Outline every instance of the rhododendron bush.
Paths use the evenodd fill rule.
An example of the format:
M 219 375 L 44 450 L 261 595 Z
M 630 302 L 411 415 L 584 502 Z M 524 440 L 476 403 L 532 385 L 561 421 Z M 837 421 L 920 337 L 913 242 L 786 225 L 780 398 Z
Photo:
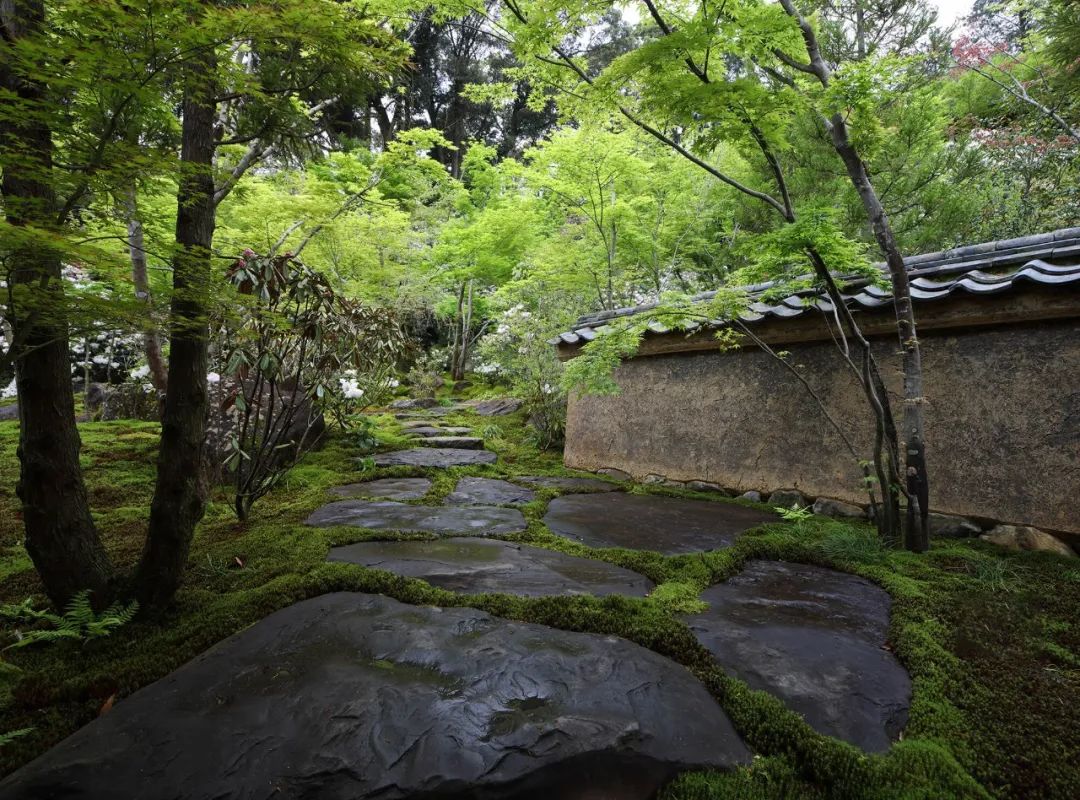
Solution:
M 254 502 L 273 487 L 302 454 L 317 444 L 325 429 L 324 415 L 328 414 L 343 425 L 347 415 L 385 399 L 397 384 L 394 375 L 395 365 L 407 349 L 408 340 L 392 310 L 367 306 L 339 294 L 326 277 L 290 254 L 262 256 L 246 249 L 230 268 L 227 277 L 236 290 L 236 307 L 219 326 L 220 410 L 235 417 L 225 465 L 235 485 L 235 511 L 243 520 Z

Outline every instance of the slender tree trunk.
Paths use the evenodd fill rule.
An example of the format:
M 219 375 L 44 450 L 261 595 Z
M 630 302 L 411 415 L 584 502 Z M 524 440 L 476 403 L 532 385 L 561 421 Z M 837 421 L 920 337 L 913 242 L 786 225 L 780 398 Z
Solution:
M 886 214 L 861 158 L 849 139 L 844 121 L 840 116 L 833 116 L 831 134 L 834 147 L 843 161 L 870 221 L 879 247 L 885 256 L 892 283 L 895 312 L 901 349 L 904 380 L 903 419 L 903 437 L 905 444 L 905 475 L 908 504 L 905 537 L 905 547 L 916 552 L 923 552 L 929 548 L 928 522 L 929 484 L 926 472 L 921 351 L 917 335 L 907 270 Z
M 112 570 L 93 523 L 79 460 L 81 444 L 76 425 L 68 337 L 69 333 L 63 288 L 61 254 L 49 246 L 46 234 L 56 224 L 57 202 L 51 181 L 53 148 L 51 131 L 41 115 L 32 112 L 0 128 L 0 152 L 4 153 L 2 191 L 6 220 L 27 236 L 13 244 L 8 278 L 12 300 L 10 311 L 20 419 L 18 495 L 22 502 L 27 550 L 54 605 L 61 606 L 81 590 L 89 590 L 101 601 L 107 593 Z M 0 6 L 3 40 L 14 42 L 43 34 L 46 5 L 40 0 L 5 0 Z M 0 86 L 34 110 L 44 101 L 48 86 L 31 75 L 19 74 L 11 63 L 0 58 Z
M 129 190 L 126 209 L 128 218 L 127 226 L 132 275 L 136 298 L 145 304 L 148 316 L 142 335 L 144 351 L 152 384 L 161 396 L 165 396 L 167 388 L 167 369 L 165 364 L 160 336 L 151 317 L 153 303 L 149 284 L 143 227 L 137 205 L 137 193 L 133 184 Z
M 176 252 L 173 262 L 173 292 L 170 317 L 169 391 L 166 397 L 159 454 L 157 480 L 151 508 L 150 526 L 136 581 L 140 601 L 158 606 L 169 601 L 179 586 L 195 528 L 205 512 L 206 494 L 202 477 L 207 397 L 208 322 L 205 298 L 211 276 L 210 253 L 215 224 L 214 184 L 212 171 L 216 109 L 211 78 L 216 68 L 216 58 L 209 53 L 193 60 L 186 75 L 182 109 L 181 179 L 178 191 L 178 209 L 176 225 Z
M 466 347 L 467 330 L 465 326 L 465 307 L 466 283 L 464 280 L 459 289 L 458 295 L 454 337 L 451 350 L 451 379 L 455 381 L 463 380 L 464 376 L 462 367 L 463 361 L 462 355 Z

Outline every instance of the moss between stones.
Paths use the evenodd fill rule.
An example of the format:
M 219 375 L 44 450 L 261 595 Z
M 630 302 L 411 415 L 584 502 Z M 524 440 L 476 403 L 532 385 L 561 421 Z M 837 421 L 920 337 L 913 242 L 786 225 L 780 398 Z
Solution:
M 928 798 L 961 797 L 1070 798 L 1080 795 L 1080 705 L 1075 702 L 1080 686 L 1080 625 L 1073 622 L 1080 597 L 1080 570 L 1064 559 L 1042 554 L 1000 552 L 980 542 L 942 542 L 926 556 L 884 551 L 858 540 L 872 535 L 866 526 L 818 519 L 769 525 L 746 534 L 730 550 L 675 557 L 620 549 L 594 550 L 550 533 L 541 521 L 548 501 L 561 492 L 540 488 L 536 500 L 522 507 L 529 528 L 509 538 L 634 569 L 659 584 L 650 598 L 519 598 L 502 595 L 458 596 L 420 581 L 325 559 L 330 546 L 373 538 L 430 538 L 345 527 L 314 530 L 301 524 L 310 511 L 329 500 L 332 486 L 378 477 L 427 476 L 434 481 L 424 503 L 441 501 L 462 474 L 506 478 L 530 474 L 569 475 L 556 454 L 538 452 L 525 442 L 522 415 L 481 419 L 501 460 L 497 465 L 441 471 L 403 467 L 361 470 L 345 436 L 332 438 L 321 451 L 310 454 L 243 524 L 233 518 L 225 491 L 217 492 L 197 533 L 183 587 L 171 612 L 132 623 L 106 639 L 80 646 L 63 643 L 8 652 L 8 660 L 20 669 L 0 696 L 0 731 L 31 727 L 35 730 L 0 750 L 0 774 L 13 770 L 93 718 L 110 696 L 122 697 L 168 673 L 221 639 L 292 603 L 327 592 L 343 590 L 382 593 L 408 603 L 478 607 L 496 615 L 569 629 L 621 635 L 688 666 L 718 700 L 759 757 L 750 768 L 727 774 L 685 774 L 665 790 L 664 800 L 715 798 Z M 857 573 L 882 585 L 894 598 L 890 645 L 913 676 L 914 695 L 906 737 L 883 756 L 867 756 L 851 746 L 816 733 L 775 698 L 728 677 L 674 614 L 692 609 L 702 588 L 735 574 L 749 558 L 776 558 L 818 564 Z M 157 425 L 115 421 L 82 425 L 87 480 L 105 545 L 120 568 L 132 567 L 142 546 L 153 478 Z M 23 549 L 15 487 L 17 424 L 0 422 L 0 602 L 16 602 L 41 590 Z M 386 446 L 409 446 L 392 417 L 379 416 L 377 436 Z M 658 486 L 655 493 L 728 502 L 707 494 Z M 480 417 L 463 412 L 441 418 L 452 424 L 481 425 Z

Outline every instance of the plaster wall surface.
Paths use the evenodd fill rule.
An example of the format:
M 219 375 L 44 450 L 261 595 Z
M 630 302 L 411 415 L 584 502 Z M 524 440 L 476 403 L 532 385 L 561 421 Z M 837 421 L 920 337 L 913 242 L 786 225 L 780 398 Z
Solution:
M 564 462 L 570 467 L 592 470 L 615 467 L 640 479 L 652 473 L 677 481 L 706 480 L 737 491 L 797 488 L 806 494 L 866 503 L 858 461 L 871 453 L 872 431 L 866 400 L 856 380 L 830 341 L 776 347 L 791 352 L 791 361 L 817 391 L 832 417 L 841 425 L 857 454 L 853 455 L 803 385 L 773 358 L 756 348 L 644 356 L 626 361 L 616 372 L 620 395 L 570 398 Z M 1080 319 L 962 330 L 929 331 L 922 335 L 931 510 L 1080 534 Z M 896 340 L 882 339 L 875 343 L 899 422 L 901 378 Z

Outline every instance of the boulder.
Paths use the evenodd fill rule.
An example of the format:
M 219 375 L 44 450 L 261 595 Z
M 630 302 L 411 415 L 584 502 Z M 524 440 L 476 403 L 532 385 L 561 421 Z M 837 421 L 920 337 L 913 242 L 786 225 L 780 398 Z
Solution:
M 1075 557 L 1076 554 L 1071 547 L 1061 540 L 1050 534 L 1033 527 L 1001 524 L 979 537 L 983 540 L 1013 550 L 1041 551 L 1055 553 L 1060 556 Z
M 407 504 L 389 501 L 372 501 L 357 499 L 333 502 L 317 509 L 305 520 L 305 524 L 318 527 L 347 526 L 393 531 L 429 533 L 439 535 L 465 535 L 486 536 L 520 532 L 527 528 L 526 522 L 520 511 L 510 508 L 475 506 L 441 506 L 437 507 Z
M 522 401 L 514 398 L 499 398 L 494 399 L 475 401 L 466 405 L 479 415 L 484 416 L 499 416 L 513 413 L 520 409 L 522 405 Z
M 842 519 L 865 519 L 867 515 L 861 507 L 838 500 L 829 498 L 817 498 L 812 507 L 812 513 L 819 515 Z
M 795 489 L 780 489 L 769 495 L 767 503 L 774 508 L 780 508 L 789 509 L 795 506 L 800 508 L 804 508 L 809 505 L 807 498 L 799 491 Z
M 85 408 L 88 419 L 96 421 L 112 421 L 122 419 L 133 419 L 147 421 L 156 421 L 160 419 L 161 407 L 158 393 L 153 388 L 149 388 L 137 383 L 127 383 L 116 385 L 92 383 L 85 397 Z
M 718 484 L 699 480 L 694 480 L 685 482 L 685 488 L 695 491 L 723 494 L 727 494 L 724 488 Z
M 235 634 L 161 680 L 142 689 L 0 783 L 0 799 L 33 798 L 170 800 L 312 798 L 328 800 L 402 800 L 406 798 L 560 800 L 608 797 L 637 800 L 654 797 L 662 785 L 683 770 L 725 770 L 749 763 L 751 756 L 718 703 L 685 668 L 649 650 L 612 636 L 565 631 L 497 618 L 475 609 L 409 606 L 382 596 L 343 592 L 320 596 L 288 607 Z
M 630 474 L 622 470 L 608 467 L 596 470 L 597 474 L 605 475 L 621 481 L 629 481 L 633 479 Z
M 664 485 L 667 479 L 663 476 L 658 474 L 650 473 L 643 478 L 641 482 L 646 485 Z
M 229 442 L 237 435 L 241 417 L 235 404 L 227 403 L 227 390 L 223 382 L 208 385 L 208 402 L 204 452 L 204 472 L 207 482 L 222 483 L 229 481 L 229 473 L 224 464 L 233 452 Z M 281 412 L 295 402 L 296 406 L 288 426 L 281 438 L 282 447 L 275 450 L 271 457 L 274 468 L 282 467 L 298 457 L 297 447 L 301 442 L 305 451 L 319 443 L 326 429 L 325 419 L 322 413 L 316 410 L 308 397 L 301 391 L 296 400 L 296 391 L 278 386 L 275 391 L 275 406 L 279 419 L 285 424 Z M 268 387 L 264 396 L 268 406 L 270 391 Z
M 751 490 L 739 495 L 739 499 L 746 500 L 751 502 L 762 503 L 762 496 L 760 492 Z
M 459 393 L 471 387 L 473 385 L 467 380 L 460 380 L 453 383 L 452 388 L 453 393 Z
M 977 536 L 981 534 L 982 530 L 978 524 L 969 519 L 962 517 L 931 512 L 929 516 L 929 523 L 931 538 L 964 538 Z

